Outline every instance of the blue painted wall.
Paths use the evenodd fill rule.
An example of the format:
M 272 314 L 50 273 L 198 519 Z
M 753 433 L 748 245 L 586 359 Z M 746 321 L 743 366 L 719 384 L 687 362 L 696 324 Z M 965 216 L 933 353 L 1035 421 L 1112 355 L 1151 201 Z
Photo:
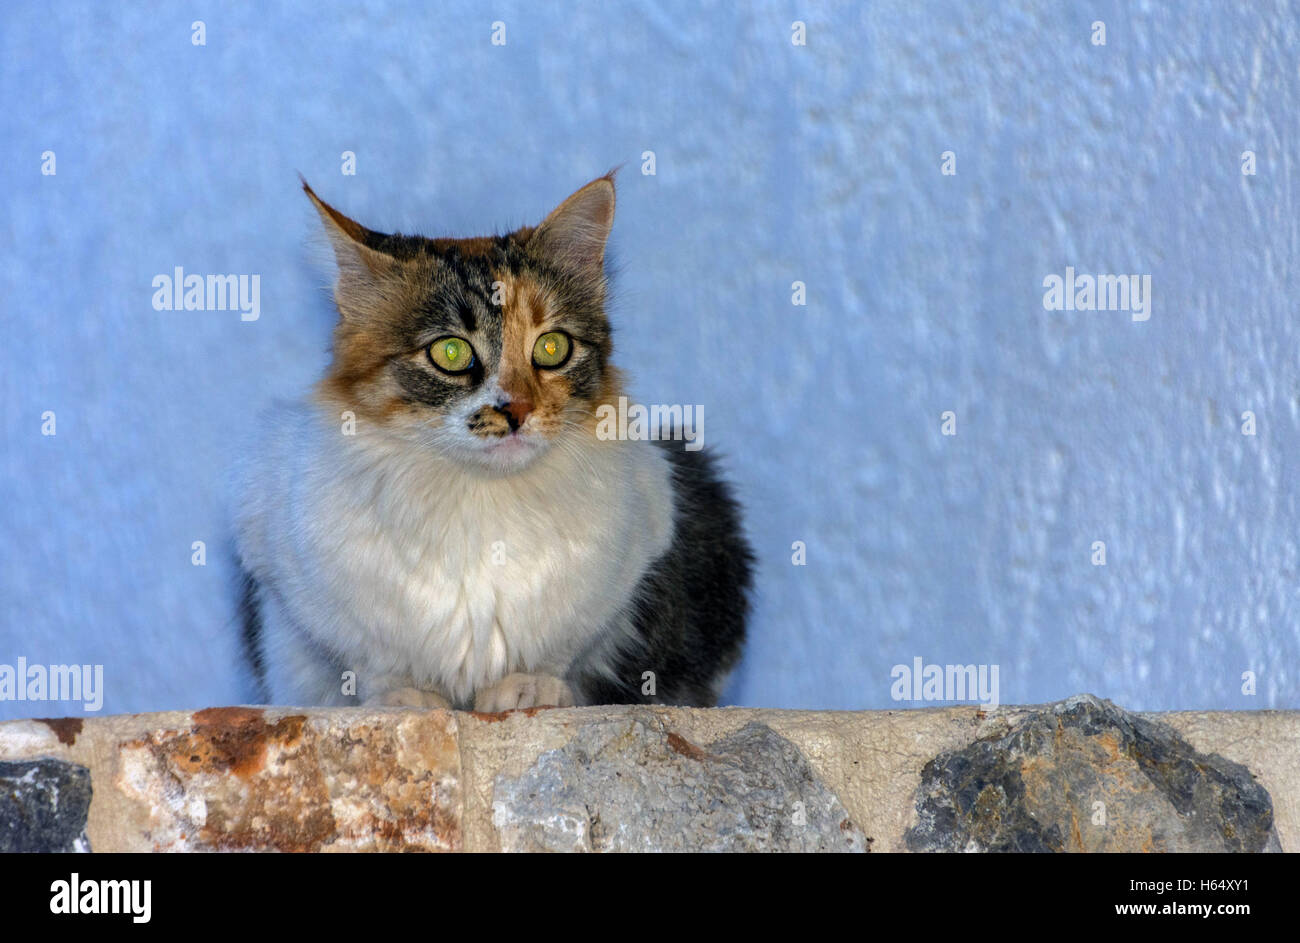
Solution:
M 1300 707 L 1300 510 L 1296 496 L 1300 409 L 1297 250 L 1300 246 L 1300 20 L 1286 4 L 1116 3 L 796 3 L 549 6 L 501 3 L 261 5 L 6 4 L 0 14 L 0 152 L 5 170 L 0 227 L 0 662 L 103 663 L 107 712 L 178 708 L 247 699 L 237 657 L 225 474 L 249 422 L 272 399 L 302 392 L 324 368 L 332 319 L 313 215 L 296 184 L 301 170 L 324 197 L 373 227 L 463 236 L 533 222 L 584 181 L 623 163 L 614 245 L 619 264 L 618 355 L 641 401 L 705 405 L 707 442 L 726 453 L 762 564 L 752 643 L 728 699 L 747 706 L 892 707 L 890 666 L 910 662 L 998 664 L 1002 702 L 1037 702 L 1088 690 L 1140 709 Z M 261 275 L 261 316 L 153 310 L 151 279 L 174 270 Z M 1082 273 L 1150 274 L 1154 293 L 1149 321 L 1118 311 L 1045 311 L 1043 279 L 1070 266 Z M 75 712 L 77 707 L 7 702 L 0 717 Z M 191 566 L 193 541 L 208 543 L 207 567 Z M 793 20 L 807 22 L 807 46 L 791 44 Z M 191 21 L 203 17 L 207 45 L 192 45 Z M 807 305 L 791 305 L 792 282 L 806 283 Z M 343 151 L 356 152 L 356 176 L 341 174 Z M 55 151 L 57 174 L 41 174 L 42 152 Z M 57 435 L 41 435 L 43 412 L 56 413 Z M 492 21 L 505 21 L 506 45 L 492 45 Z M 640 173 L 645 150 L 656 152 L 657 174 Z M 806 566 L 791 564 L 794 541 L 806 543 Z M 1092 565 L 1094 541 L 1106 542 L 1106 566 Z M 1093 20 L 1105 22 L 1106 45 L 1093 45 Z M 943 412 L 955 414 L 956 436 L 941 434 Z M 1256 415 L 1256 435 L 1242 435 L 1243 412 Z M 1256 694 L 1242 694 L 1242 673 L 1255 672 Z

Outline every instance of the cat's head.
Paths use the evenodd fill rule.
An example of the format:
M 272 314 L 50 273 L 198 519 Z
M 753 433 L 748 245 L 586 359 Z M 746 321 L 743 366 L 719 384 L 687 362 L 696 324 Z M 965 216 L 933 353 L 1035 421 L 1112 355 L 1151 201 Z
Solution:
M 588 183 L 562 203 L 541 224 L 501 236 L 461 239 L 390 235 L 369 230 L 321 201 L 304 181 L 303 187 L 322 217 L 340 269 L 334 295 L 340 313 L 331 368 L 318 389 L 318 397 L 339 411 L 353 410 L 358 422 L 421 443 L 454 462 L 492 473 L 507 473 L 524 468 L 567 436 L 593 436 L 595 407 L 617 397 L 617 376 L 610 362 L 611 342 L 605 311 L 604 252 L 616 205 L 612 174 Z

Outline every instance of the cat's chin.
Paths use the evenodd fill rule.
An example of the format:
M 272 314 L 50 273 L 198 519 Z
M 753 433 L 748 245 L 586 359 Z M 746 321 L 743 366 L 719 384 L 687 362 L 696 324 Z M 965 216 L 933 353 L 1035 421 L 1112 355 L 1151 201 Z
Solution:
M 509 475 L 525 470 L 548 450 L 550 443 L 542 440 L 511 435 L 461 456 L 462 462 L 481 472 L 494 475 Z

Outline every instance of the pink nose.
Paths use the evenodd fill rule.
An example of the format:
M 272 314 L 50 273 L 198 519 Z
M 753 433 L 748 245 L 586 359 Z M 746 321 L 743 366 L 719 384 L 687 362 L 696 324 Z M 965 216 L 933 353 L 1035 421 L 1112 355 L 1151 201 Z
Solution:
M 519 427 L 533 410 L 533 405 L 530 401 L 523 399 L 514 399 L 509 402 L 497 408 L 509 417 L 512 430 Z

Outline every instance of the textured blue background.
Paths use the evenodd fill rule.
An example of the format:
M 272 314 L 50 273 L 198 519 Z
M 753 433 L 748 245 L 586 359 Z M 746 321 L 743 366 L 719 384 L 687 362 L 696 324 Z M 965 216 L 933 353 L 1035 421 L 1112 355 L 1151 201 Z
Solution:
M 618 354 L 641 401 L 705 405 L 707 442 L 726 454 L 761 562 L 752 643 L 728 699 L 747 706 L 889 707 L 890 666 L 913 659 L 1000 664 L 1003 702 L 1038 702 L 1086 689 L 1139 709 L 1300 707 L 1300 513 L 1296 492 L 1300 400 L 1297 295 L 1300 17 L 1284 4 L 1128 4 L 818 3 L 574 5 L 501 2 L 489 4 L 163 5 L 5 3 L 0 18 L 0 152 L 5 172 L 0 223 L 0 403 L 4 445 L 0 468 L 0 661 L 104 663 L 108 712 L 188 707 L 247 699 L 235 643 L 226 472 L 251 418 L 273 398 L 300 394 L 325 367 L 332 317 L 300 170 L 325 198 L 372 227 L 464 236 L 536 221 L 571 190 L 620 162 Z M 1124 312 L 1045 312 L 1041 281 L 1071 265 L 1082 272 L 1151 273 L 1155 295 L 1151 321 L 1134 324 Z M 261 274 L 262 316 L 152 310 L 150 279 L 179 265 L 191 272 Z M 0 717 L 68 712 L 48 705 L 0 703 Z M 191 541 L 208 542 L 208 566 L 190 566 Z M 807 47 L 790 44 L 793 19 L 808 22 Z M 1090 565 L 1092 541 L 1107 542 L 1108 566 Z M 190 21 L 203 18 L 208 45 L 191 46 Z M 791 281 L 807 283 L 808 306 L 791 306 Z M 42 411 L 57 412 L 57 437 L 41 437 Z M 958 436 L 940 435 L 942 411 L 957 413 Z M 57 152 L 57 176 L 40 175 L 40 154 Z M 1257 413 L 1258 436 L 1240 434 L 1242 411 Z M 657 152 L 657 176 L 640 174 L 642 151 Z M 1241 672 L 1258 673 L 1258 695 L 1241 694 Z M 1107 23 L 1107 45 L 1090 44 L 1091 21 Z M 357 152 L 357 175 L 340 174 L 342 151 Z M 807 542 L 807 566 L 791 565 L 793 541 Z M 1240 173 L 1245 149 L 1257 152 L 1258 175 Z M 956 152 L 957 176 L 940 175 L 944 150 Z M 496 19 L 507 23 L 507 46 L 489 43 Z

